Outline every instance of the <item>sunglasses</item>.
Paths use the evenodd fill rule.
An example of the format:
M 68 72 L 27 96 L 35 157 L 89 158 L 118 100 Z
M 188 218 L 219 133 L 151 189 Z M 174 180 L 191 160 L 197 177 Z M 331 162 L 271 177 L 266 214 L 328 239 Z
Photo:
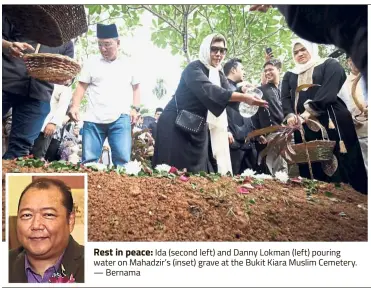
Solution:
M 216 55 L 219 51 L 221 53 L 219 54 L 225 55 L 227 52 L 227 48 L 212 46 L 210 48 L 211 52 L 215 53 Z
M 98 42 L 99 49 L 100 48 L 104 48 L 102 47 L 107 48 L 111 48 L 112 47 L 114 43 L 112 42 L 104 43 Z

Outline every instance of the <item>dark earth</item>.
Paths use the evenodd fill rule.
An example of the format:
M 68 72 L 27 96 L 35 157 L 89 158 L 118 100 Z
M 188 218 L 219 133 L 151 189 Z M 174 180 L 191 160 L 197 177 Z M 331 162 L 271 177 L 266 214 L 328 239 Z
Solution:
M 237 193 L 240 184 L 228 176 L 215 181 L 202 177 L 191 176 L 187 182 L 175 179 L 148 177 L 131 177 L 113 172 L 109 173 L 90 171 L 88 183 L 88 241 L 95 241 L 367 241 L 367 208 L 367 196 L 360 194 L 347 185 L 336 186 L 332 184 L 317 182 L 310 186 L 291 182 L 284 184 L 274 180 L 265 180 L 262 186 L 251 184 L 256 187 L 247 194 Z M 43 174 L 47 171 L 43 168 L 18 167 L 14 161 L 3 161 L 3 242 L 5 229 L 4 214 L 5 173 L 17 171 L 23 173 L 39 172 Z M 308 189 L 314 185 L 318 189 L 308 194 Z

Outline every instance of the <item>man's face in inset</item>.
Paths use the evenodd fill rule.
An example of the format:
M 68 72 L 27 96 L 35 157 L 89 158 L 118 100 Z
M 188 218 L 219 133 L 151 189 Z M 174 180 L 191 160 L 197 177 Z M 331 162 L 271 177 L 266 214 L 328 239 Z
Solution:
M 60 256 L 66 248 L 68 244 L 70 234 L 73 230 L 75 222 L 75 215 L 73 211 L 69 216 L 65 206 L 63 206 L 63 194 L 57 187 L 53 186 L 45 189 L 32 188 L 24 193 L 20 203 L 17 218 L 17 236 L 19 241 L 26 251 L 28 256 L 38 259 L 47 259 Z
M 101 55 L 103 56 L 105 60 L 111 61 L 116 59 L 118 51 L 119 46 L 120 44 L 120 40 L 111 38 L 112 39 L 98 39 L 98 44 Z

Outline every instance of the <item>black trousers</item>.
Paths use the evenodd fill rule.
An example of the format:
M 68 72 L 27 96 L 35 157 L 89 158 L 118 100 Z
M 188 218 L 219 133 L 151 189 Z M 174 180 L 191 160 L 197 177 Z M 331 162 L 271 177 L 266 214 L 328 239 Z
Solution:
M 33 154 L 35 158 L 44 158 L 52 140 L 52 136 L 45 137 L 43 132 L 40 132 L 40 133 L 37 139 L 35 140 L 34 145 L 31 151 L 31 154 Z
M 234 175 L 238 175 L 243 173 L 243 171 L 249 168 L 249 169 L 256 170 L 257 158 L 257 154 L 256 150 L 252 147 L 252 148 L 244 150 L 240 149 L 230 149 L 230 154 L 233 173 Z

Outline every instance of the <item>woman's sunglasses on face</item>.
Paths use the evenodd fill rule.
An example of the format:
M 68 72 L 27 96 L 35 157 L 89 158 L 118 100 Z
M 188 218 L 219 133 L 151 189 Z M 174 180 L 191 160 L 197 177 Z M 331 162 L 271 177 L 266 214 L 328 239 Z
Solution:
M 217 54 L 219 51 L 221 55 L 225 55 L 227 52 L 227 48 L 221 47 L 211 46 L 210 48 L 211 52 Z

